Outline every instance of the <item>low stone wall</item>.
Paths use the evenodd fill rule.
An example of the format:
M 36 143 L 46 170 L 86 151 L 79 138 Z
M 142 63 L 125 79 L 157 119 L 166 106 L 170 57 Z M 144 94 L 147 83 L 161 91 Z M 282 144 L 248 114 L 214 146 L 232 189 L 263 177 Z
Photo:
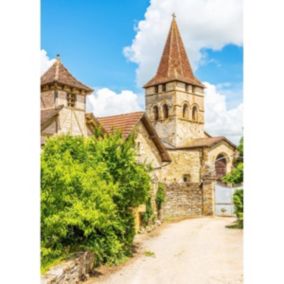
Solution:
M 94 268 L 95 257 L 93 253 L 87 252 L 79 253 L 73 258 L 58 265 L 49 270 L 41 279 L 41 284 L 76 284 L 88 279 Z
M 200 186 L 196 183 L 190 183 L 188 184 L 184 183 L 180 184 L 178 183 L 174 183 L 166 186 L 166 199 L 162 209 L 162 219 L 174 217 L 185 217 L 202 216 L 202 210 L 203 206 L 202 201 L 202 191 Z

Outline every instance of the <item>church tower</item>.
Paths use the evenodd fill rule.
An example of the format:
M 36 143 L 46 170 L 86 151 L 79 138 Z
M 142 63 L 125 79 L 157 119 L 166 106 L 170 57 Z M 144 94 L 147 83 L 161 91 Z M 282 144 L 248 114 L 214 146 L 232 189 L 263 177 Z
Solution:
M 92 93 L 93 90 L 79 81 L 74 77 L 72 75 L 62 63 L 58 55 L 56 61 L 42 76 L 41 79 L 41 109 L 42 121 L 46 121 L 46 125 L 50 122 L 50 127 L 45 127 L 44 136 L 49 136 L 55 134 L 55 133 L 60 134 L 83 135 L 84 136 L 88 135 L 88 130 L 86 124 L 86 96 Z
M 182 39 L 176 21 L 174 14 L 167 39 L 156 75 L 150 81 L 144 85 L 145 91 L 145 98 L 146 112 L 163 142 L 165 142 L 175 147 L 181 147 L 185 146 L 193 139 L 207 137 L 204 133 L 204 90 L 205 86 L 194 76 L 190 63 L 188 59 Z

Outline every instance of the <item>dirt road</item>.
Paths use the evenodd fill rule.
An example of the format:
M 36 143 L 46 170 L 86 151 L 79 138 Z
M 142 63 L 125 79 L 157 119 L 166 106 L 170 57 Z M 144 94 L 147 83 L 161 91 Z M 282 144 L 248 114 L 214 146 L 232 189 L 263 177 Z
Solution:
M 99 277 L 99 278 L 87 283 L 128 284 L 237 284 L 242 283 L 242 231 L 235 229 L 227 229 L 225 226 L 232 223 L 234 219 L 228 218 L 201 218 L 197 219 L 186 220 L 168 225 L 159 235 L 143 242 L 143 251 L 148 253 L 143 254 L 132 261 L 121 269 L 109 275 Z

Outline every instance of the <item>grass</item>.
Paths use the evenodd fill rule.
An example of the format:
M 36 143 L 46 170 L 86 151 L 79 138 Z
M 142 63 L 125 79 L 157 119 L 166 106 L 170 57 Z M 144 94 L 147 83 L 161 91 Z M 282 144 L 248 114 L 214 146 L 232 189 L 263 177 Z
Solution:
M 144 254 L 145 256 L 150 257 L 155 257 L 155 253 L 151 251 L 145 251 Z
M 230 225 L 227 225 L 226 228 L 233 229 L 243 229 L 243 223 L 241 221 L 237 220 L 235 222 Z

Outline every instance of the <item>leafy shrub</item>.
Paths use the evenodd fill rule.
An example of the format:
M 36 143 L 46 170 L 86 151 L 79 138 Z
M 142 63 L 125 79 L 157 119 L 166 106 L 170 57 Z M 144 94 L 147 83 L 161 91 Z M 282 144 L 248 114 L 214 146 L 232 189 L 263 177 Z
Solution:
M 235 209 L 235 213 L 237 217 L 237 221 L 238 227 L 243 228 L 243 207 L 244 203 L 243 198 L 243 189 L 240 189 L 235 191 L 233 198 Z
M 142 224 L 145 226 L 149 225 L 150 223 L 154 221 L 155 215 L 154 217 L 154 213 L 151 202 L 151 198 L 149 196 L 146 202 L 146 209 L 144 213 L 143 211 L 142 218 Z
M 83 249 L 95 252 L 98 262 L 104 262 L 115 263 L 125 256 L 131 254 L 131 248 L 135 232 L 132 209 L 145 202 L 149 195 L 150 179 L 145 165 L 137 163 L 134 148 L 134 137 L 124 140 L 119 133 L 104 137 L 96 136 L 85 138 L 77 136 L 56 136 L 49 138 L 42 151 L 41 160 L 41 252 L 42 268 L 72 252 Z
M 234 162 L 234 167 L 231 171 L 231 172 L 224 176 L 223 179 L 223 180 L 225 183 L 234 185 L 243 183 L 243 171 L 244 167 L 243 158 L 243 136 L 240 141 L 238 148 L 237 146 L 238 156 Z
M 160 211 L 165 200 L 165 188 L 164 184 L 160 183 L 159 182 L 158 189 L 156 194 L 156 198 L 155 200 L 158 212 L 158 216 L 160 216 Z
M 237 166 L 232 169 L 230 173 L 229 173 L 223 177 L 223 181 L 228 184 L 234 184 L 232 185 L 241 184 L 243 181 L 243 166 L 244 166 L 242 162 L 240 162 Z

